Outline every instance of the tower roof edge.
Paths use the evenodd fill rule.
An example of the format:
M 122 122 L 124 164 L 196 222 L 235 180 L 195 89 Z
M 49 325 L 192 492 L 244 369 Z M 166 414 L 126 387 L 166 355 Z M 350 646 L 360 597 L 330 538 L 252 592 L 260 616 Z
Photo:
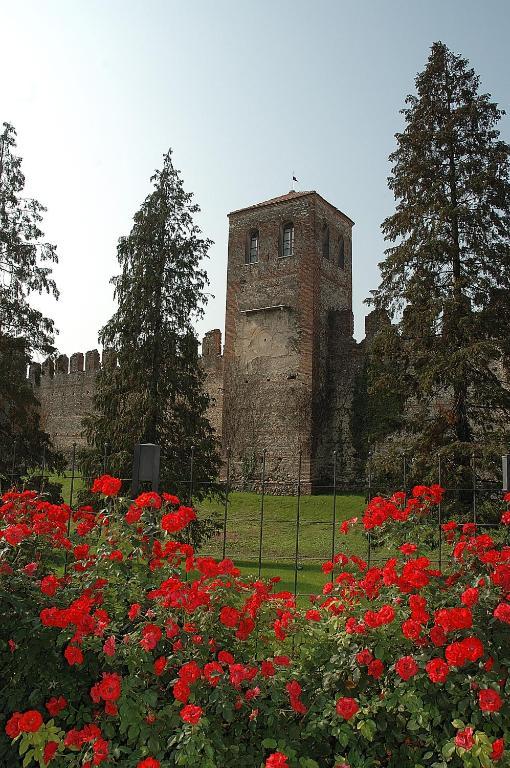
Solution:
M 261 202 L 235 210 L 229 213 L 228 217 L 254 209 L 275 205 L 308 196 L 317 196 L 327 205 L 346 219 L 354 226 L 355 222 L 346 214 L 328 201 L 324 197 L 314 190 L 300 192 L 291 190 L 291 191 L 283 195 Z

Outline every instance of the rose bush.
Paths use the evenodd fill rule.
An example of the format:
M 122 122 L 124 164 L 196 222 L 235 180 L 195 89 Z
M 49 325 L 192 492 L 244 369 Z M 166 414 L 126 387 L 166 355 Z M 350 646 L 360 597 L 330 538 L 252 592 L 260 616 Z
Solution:
M 401 766 L 429 767 L 508 765 L 510 630 L 510 548 L 505 542 L 510 515 L 505 511 L 500 528 L 490 534 L 472 524 L 443 523 L 443 535 L 451 550 L 441 573 L 430 560 L 419 524 L 431 517 L 443 491 L 437 486 L 417 486 L 410 497 L 373 498 L 360 521 L 344 521 L 341 533 L 358 524 L 397 543 L 393 557 L 372 565 L 344 551 L 324 565 L 324 591 L 302 609 L 291 593 L 278 591 L 278 578 L 265 581 L 243 577 L 232 561 L 200 556 L 186 540 L 186 531 L 197 515 L 169 494 L 143 493 L 133 502 L 117 498 L 120 482 L 104 475 L 93 487 L 104 500 L 101 511 L 50 504 L 30 492 L 4 494 L 0 511 L 1 637 L 3 731 L 0 764 L 6 766 L 166 768 L 173 765 L 207 768 L 285 768 Z

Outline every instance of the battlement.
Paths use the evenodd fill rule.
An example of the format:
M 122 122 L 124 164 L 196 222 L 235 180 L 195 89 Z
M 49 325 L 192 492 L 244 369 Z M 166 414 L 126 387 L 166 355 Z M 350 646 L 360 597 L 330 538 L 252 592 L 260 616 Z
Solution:
M 206 332 L 202 340 L 202 357 L 208 358 L 221 356 L 222 352 L 222 335 L 220 329 L 214 329 Z
M 34 362 L 29 365 L 29 377 L 38 387 L 43 379 L 47 381 L 55 377 L 72 376 L 76 374 L 94 374 L 103 367 L 113 367 L 117 362 L 116 353 L 112 350 L 104 349 L 101 357 L 97 349 L 86 351 L 85 355 L 81 352 L 75 352 L 69 357 L 63 353 L 55 358 L 49 357 L 42 364 Z
M 365 316 L 365 338 L 369 340 L 375 337 L 379 331 L 386 327 L 390 324 L 390 319 L 388 315 L 384 310 L 375 309 Z

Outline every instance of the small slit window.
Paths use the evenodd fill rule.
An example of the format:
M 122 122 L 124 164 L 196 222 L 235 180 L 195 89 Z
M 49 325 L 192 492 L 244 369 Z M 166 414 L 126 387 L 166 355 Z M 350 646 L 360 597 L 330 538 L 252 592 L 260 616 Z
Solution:
M 250 264 L 257 263 L 259 259 L 259 234 L 257 230 L 250 233 L 246 261 L 246 263 Z
M 283 238 L 282 257 L 289 257 L 293 256 L 294 252 L 294 228 L 293 224 L 289 223 L 284 226 L 283 231 Z
M 341 269 L 345 269 L 345 244 L 344 239 L 341 235 L 338 242 L 338 265 Z
M 330 242 L 329 229 L 328 225 L 324 222 L 322 233 L 322 253 L 324 258 L 329 260 L 330 256 Z

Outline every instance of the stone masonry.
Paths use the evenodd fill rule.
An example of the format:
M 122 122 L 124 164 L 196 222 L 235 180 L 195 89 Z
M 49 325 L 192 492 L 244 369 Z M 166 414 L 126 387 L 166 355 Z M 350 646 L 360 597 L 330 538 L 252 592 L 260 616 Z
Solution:
M 265 458 L 264 476 L 269 494 L 294 490 L 299 477 L 302 492 L 309 492 L 331 482 L 334 450 L 344 469 L 352 457 L 350 431 L 353 385 L 362 360 L 364 345 L 353 340 L 352 291 L 352 220 L 315 192 L 292 192 L 229 214 L 229 232 L 224 350 L 220 329 L 211 330 L 203 337 L 201 363 L 206 374 L 206 386 L 210 399 L 209 417 L 217 435 L 232 482 L 243 485 L 261 478 L 263 454 Z M 40 403 L 42 423 L 55 445 L 69 453 L 74 442 L 83 446 L 81 419 L 91 411 L 96 374 L 102 363 L 96 350 L 30 366 L 30 376 Z M 371 335 L 379 319 L 372 315 L 367 318 L 367 335 Z M 111 362 L 105 351 L 102 364 Z

